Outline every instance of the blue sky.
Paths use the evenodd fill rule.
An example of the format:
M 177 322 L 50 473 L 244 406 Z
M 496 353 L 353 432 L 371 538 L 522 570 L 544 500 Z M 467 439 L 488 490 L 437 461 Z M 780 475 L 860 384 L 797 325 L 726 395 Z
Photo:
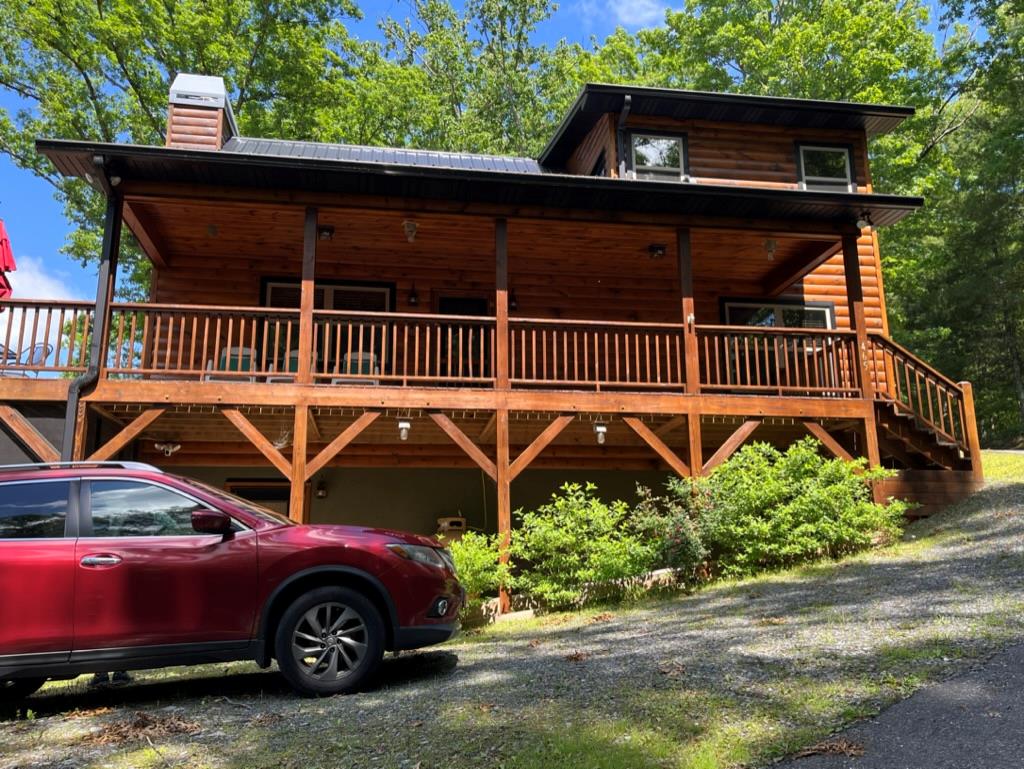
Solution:
M 0 156 L 0 219 L 4 219 L 20 269 L 10 277 L 17 296 L 28 298 L 93 298 L 95 291 L 95 270 L 83 267 L 60 253 L 70 228 L 64 218 L 61 205 L 54 199 L 52 187 L 29 172 L 19 169 L 4 156 Z M 537 39 L 551 44 L 562 38 L 586 44 L 592 37 L 603 38 L 619 25 L 631 29 L 658 24 L 669 5 L 659 0 L 567 0 L 540 31 Z M 383 17 L 405 18 L 408 14 L 408 3 L 404 0 L 381 0 L 360 3 L 366 18 L 350 27 L 355 35 L 370 38 L 377 36 L 376 23 Z M 0 88 L 0 108 L 17 109 L 19 105 L 15 97 Z

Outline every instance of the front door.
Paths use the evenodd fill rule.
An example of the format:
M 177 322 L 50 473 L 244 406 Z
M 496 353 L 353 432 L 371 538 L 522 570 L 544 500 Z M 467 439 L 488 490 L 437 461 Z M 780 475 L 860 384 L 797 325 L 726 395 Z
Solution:
M 89 479 L 75 559 L 75 652 L 131 647 L 234 642 L 244 643 L 251 637 L 254 623 L 257 576 L 256 533 L 241 526 L 229 536 L 198 534 L 191 527 L 191 512 L 209 506 L 176 488 L 139 479 L 94 479 Z
M 74 512 L 77 507 L 77 481 L 59 480 L 10 482 L 0 484 L 0 668 L 4 665 L 4 656 L 44 654 L 52 660 L 52 655 L 67 655 L 72 646 L 73 592 L 75 541 L 73 528 Z

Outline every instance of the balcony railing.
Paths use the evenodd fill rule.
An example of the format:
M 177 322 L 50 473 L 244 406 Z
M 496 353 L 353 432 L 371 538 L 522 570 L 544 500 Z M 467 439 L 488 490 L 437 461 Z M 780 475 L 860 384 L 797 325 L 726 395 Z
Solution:
M 88 366 L 89 350 L 93 324 L 93 304 L 86 302 L 8 299 L 0 301 L 0 374 L 7 376 L 51 377 L 84 372 Z
M 860 396 L 861 390 L 856 333 L 852 331 L 721 326 L 697 326 L 697 334 L 701 391 L 850 398 Z
M 489 317 L 396 313 L 364 313 L 341 311 L 314 311 L 313 380 L 318 383 L 343 384 L 438 385 L 480 386 L 493 383 L 495 374 L 495 318 Z
M 681 390 L 685 382 L 683 326 L 679 324 L 586 321 L 512 318 L 510 322 L 510 380 L 513 385 L 536 387 L 637 390 L 655 389 Z

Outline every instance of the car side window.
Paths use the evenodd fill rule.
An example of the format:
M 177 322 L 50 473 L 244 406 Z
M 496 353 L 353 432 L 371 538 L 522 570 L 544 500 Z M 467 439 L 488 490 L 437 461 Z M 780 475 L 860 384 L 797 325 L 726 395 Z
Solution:
M 135 481 L 113 480 L 91 480 L 90 485 L 90 496 L 92 537 L 122 537 L 198 535 L 192 527 L 191 513 L 196 510 L 203 509 L 203 505 L 181 494 L 156 485 Z
M 71 483 L 65 481 L 48 481 L 0 484 L 0 539 L 21 539 L 62 538 L 65 533 L 65 523 L 68 515 L 69 499 Z

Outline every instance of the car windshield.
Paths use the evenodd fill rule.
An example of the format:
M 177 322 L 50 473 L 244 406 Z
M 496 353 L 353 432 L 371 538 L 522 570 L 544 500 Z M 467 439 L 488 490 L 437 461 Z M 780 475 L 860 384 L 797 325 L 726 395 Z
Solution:
M 282 525 L 296 525 L 293 521 L 286 516 L 255 503 L 200 481 L 189 478 L 180 478 L 185 482 L 198 487 L 207 493 L 231 504 L 267 522 Z

